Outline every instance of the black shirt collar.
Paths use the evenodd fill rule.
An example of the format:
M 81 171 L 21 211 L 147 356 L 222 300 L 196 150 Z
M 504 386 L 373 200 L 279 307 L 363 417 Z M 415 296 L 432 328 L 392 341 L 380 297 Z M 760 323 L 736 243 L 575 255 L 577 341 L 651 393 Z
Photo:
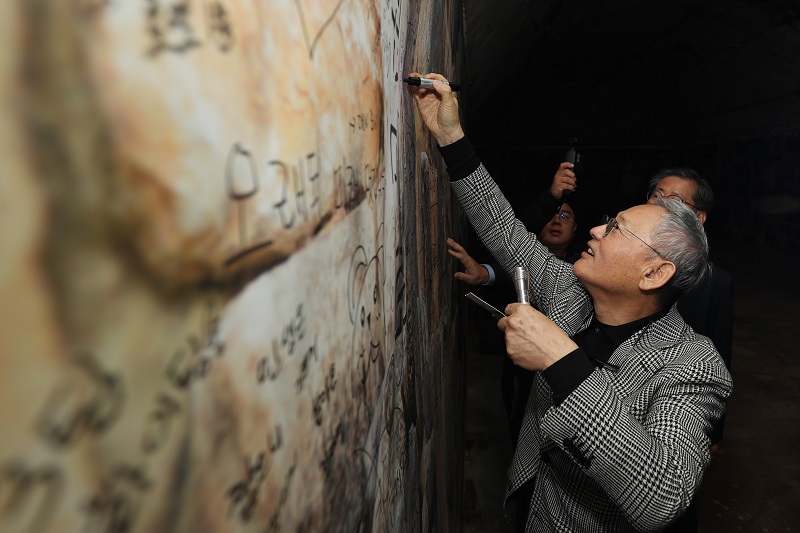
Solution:
M 604 324 L 597 320 L 596 315 L 593 318 L 589 328 L 599 328 L 613 345 L 615 349 L 638 331 L 652 322 L 664 317 L 669 311 L 668 307 L 646 317 L 622 325 L 614 326 Z

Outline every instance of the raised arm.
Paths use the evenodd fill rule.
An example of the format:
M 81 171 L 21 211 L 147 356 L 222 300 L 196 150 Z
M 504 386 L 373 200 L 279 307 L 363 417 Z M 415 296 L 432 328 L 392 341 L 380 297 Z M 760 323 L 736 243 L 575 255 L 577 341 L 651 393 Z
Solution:
M 522 222 L 517 219 L 509 203 L 481 163 L 465 136 L 458 117 L 458 106 L 455 96 L 446 84 L 435 83 L 431 89 L 411 88 L 424 122 L 436 139 L 447 167 L 453 189 L 472 225 L 485 246 L 507 272 L 518 266 L 525 266 L 530 274 L 532 303 L 548 316 L 570 306 L 574 311 L 559 316 L 568 318 L 553 319 L 571 336 L 587 320 L 591 311 L 591 305 L 588 295 L 575 278 L 571 265 L 558 260 L 538 240 L 535 234 L 528 231 Z M 444 78 L 437 74 L 427 74 L 423 77 L 439 80 Z

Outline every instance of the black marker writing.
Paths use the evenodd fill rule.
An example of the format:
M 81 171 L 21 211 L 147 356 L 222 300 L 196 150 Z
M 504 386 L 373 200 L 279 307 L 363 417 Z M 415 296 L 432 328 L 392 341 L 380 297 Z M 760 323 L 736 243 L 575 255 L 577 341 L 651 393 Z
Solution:
M 43 531 L 50 522 L 64 493 L 64 481 L 62 472 L 52 465 L 33 467 L 18 460 L 0 465 L 0 519 L 7 525 L 17 526 L 15 530 L 33 533 Z
M 237 203 L 237 209 L 239 216 L 240 246 L 244 246 L 248 243 L 246 232 L 245 208 L 241 202 L 255 195 L 259 190 L 260 185 L 258 171 L 255 160 L 250 151 L 237 142 L 232 147 L 227 158 L 225 172 L 225 183 L 228 196 Z
M 218 49 L 224 52 L 230 51 L 234 43 L 234 34 L 227 11 L 221 2 L 216 1 L 206 3 L 206 17 L 209 36 L 212 41 L 217 45 Z
M 267 449 L 251 455 L 244 459 L 245 478 L 231 486 L 226 493 L 230 502 L 228 517 L 237 516 L 243 522 L 248 522 L 252 519 L 261 489 L 273 465 L 273 455 L 283 447 L 283 431 L 281 425 L 277 425 L 272 433 L 267 435 Z
M 335 207 L 339 208 L 343 207 L 352 208 L 358 203 L 358 178 L 354 167 L 343 162 L 341 166 L 334 168 Z
M 302 7 L 302 3 L 298 0 L 296 0 L 296 4 L 306 43 L 307 49 L 309 54 L 309 58 L 313 59 L 315 49 L 322 35 L 325 30 L 333 20 L 338 10 L 341 6 L 344 0 L 339 0 L 339 1 L 327 19 L 318 30 L 317 33 L 312 35 L 309 31 Z
M 59 447 L 70 445 L 85 432 L 99 433 L 108 429 L 121 415 L 125 401 L 125 395 L 121 377 L 102 368 L 91 354 L 81 354 L 74 361 L 81 371 L 81 376 L 88 378 L 88 390 L 85 381 L 68 381 L 58 386 L 51 393 L 36 422 L 36 428 L 41 437 L 51 444 Z
M 397 165 L 399 161 L 399 149 L 398 132 L 394 124 L 389 123 L 389 127 L 390 131 L 389 140 L 390 164 L 392 180 L 392 183 L 396 183 L 398 179 L 398 172 Z
M 152 43 L 146 53 L 152 57 L 166 51 L 178 53 L 182 53 L 199 46 L 200 42 L 194 35 L 193 30 L 189 23 L 190 5 L 188 0 L 170 2 L 163 0 L 147 0 L 146 24 Z
M 148 415 L 142 440 L 142 449 L 145 454 L 152 454 L 161 449 L 168 439 L 172 422 L 174 418 L 181 410 L 180 404 L 172 397 L 162 393 L 158 396 L 156 408 Z
M 319 362 L 319 355 L 317 345 L 317 336 L 315 336 L 313 344 L 308 347 L 303 354 L 299 375 L 295 383 L 296 389 L 299 394 L 308 376 L 311 362 Z
M 229 517 L 235 515 L 239 517 L 242 522 L 249 522 L 253 515 L 254 510 L 262 484 L 266 475 L 265 468 L 265 452 L 261 452 L 245 460 L 245 467 L 246 475 L 245 479 L 233 485 L 228 491 L 228 495 L 231 502 L 229 509 Z
M 151 483 L 139 467 L 127 465 L 118 465 L 109 476 L 102 480 L 103 489 L 86 503 L 83 510 L 87 516 L 83 531 L 87 533 L 126 533 L 131 530 L 142 507 L 143 494 L 150 489 Z
M 193 6 L 200 3 L 196 0 L 146 0 L 145 27 L 150 39 L 150 45 L 145 52 L 150 58 L 165 53 L 186 53 L 202 46 L 203 42 L 197 37 L 192 22 Z M 223 2 L 219 0 L 207 0 L 204 4 L 205 25 L 209 40 L 222 52 L 229 52 L 234 46 L 235 38 L 230 16 Z M 92 0 L 99 3 L 104 0 Z
M 279 377 L 283 367 L 283 362 L 277 340 L 273 340 L 272 349 L 271 354 L 261 357 L 258 362 L 257 367 L 257 379 L 258 383 L 262 383 L 266 380 L 274 381 Z
M 282 328 L 281 341 L 281 345 L 287 349 L 289 355 L 293 355 L 296 345 L 305 338 L 307 321 L 304 311 L 302 302 L 297 306 L 295 316 Z
M 199 336 L 194 333 L 187 335 L 184 343 L 173 351 L 169 358 L 165 372 L 168 379 L 179 388 L 185 388 L 195 379 L 203 378 L 208 374 L 213 360 L 223 356 L 225 352 L 225 345 L 220 336 L 218 317 L 207 319 L 207 323 L 203 325 L 201 334 L 205 334 L 205 340 L 201 341 Z
M 284 229 L 289 229 L 293 227 L 298 219 L 305 221 L 311 220 L 312 214 L 310 207 L 318 210 L 320 205 L 320 185 L 318 181 L 320 177 L 320 163 L 316 153 L 310 153 L 304 158 L 299 158 L 296 165 L 292 165 L 280 160 L 271 160 L 268 165 L 277 171 L 282 181 L 281 199 L 272 206 L 277 210 L 280 221 Z M 311 202 L 307 196 L 307 185 L 311 185 Z M 318 218 L 321 215 L 317 212 L 313 214 Z M 294 202 L 289 202 L 292 197 Z
M 343 441 L 344 434 L 342 422 L 338 422 L 336 426 L 334 434 L 330 437 L 326 439 L 327 444 L 320 466 L 328 482 L 332 477 L 333 471 L 333 461 L 336 450 L 340 441 Z
M 336 387 L 336 381 L 335 364 L 332 363 L 328 374 L 325 378 L 323 390 L 319 392 L 314 396 L 313 403 L 313 411 L 315 422 L 318 426 L 322 425 L 323 418 L 322 413 L 323 408 L 329 401 L 332 393 Z
M 284 530 L 281 521 L 281 512 L 287 502 L 293 479 L 296 468 L 296 464 L 292 464 L 288 471 L 283 485 L 279 494 L 276 509 L 268 521 L 268 525 L 266 531 L 268 533 L 278 533 Z M 309 531 L 308 529 L 301 531 Z

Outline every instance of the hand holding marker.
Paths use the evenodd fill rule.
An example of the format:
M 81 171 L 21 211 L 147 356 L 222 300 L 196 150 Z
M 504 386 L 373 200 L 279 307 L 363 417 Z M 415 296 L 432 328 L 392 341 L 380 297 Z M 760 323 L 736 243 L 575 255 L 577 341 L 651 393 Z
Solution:
M 417 77 L 408 77 L 403 79 L 403 83 L 404 82 L 410 85 L 417 86 L 424 88 L 432 88 L 435 80 L 427 78 Z M 437 80 L 449 86 L 452 91 L 459 91 L 462 87 L 458 84 L 454 83 L 443 80 Z

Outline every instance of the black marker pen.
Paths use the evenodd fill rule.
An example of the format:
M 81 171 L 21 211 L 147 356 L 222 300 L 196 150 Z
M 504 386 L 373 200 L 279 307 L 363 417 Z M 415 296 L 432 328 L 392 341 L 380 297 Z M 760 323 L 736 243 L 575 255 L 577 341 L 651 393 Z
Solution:
M 408 77 L 403 79 L 403 83 L 404 82 L 410 85 L 417 86 L 424 88 L 432 88 L 435 80 L 426 78 L 414 77 Z M 452 91 L 459 91 L 462 87 L 458 84 L 442 80 L 437 80 L 449 85 Z

